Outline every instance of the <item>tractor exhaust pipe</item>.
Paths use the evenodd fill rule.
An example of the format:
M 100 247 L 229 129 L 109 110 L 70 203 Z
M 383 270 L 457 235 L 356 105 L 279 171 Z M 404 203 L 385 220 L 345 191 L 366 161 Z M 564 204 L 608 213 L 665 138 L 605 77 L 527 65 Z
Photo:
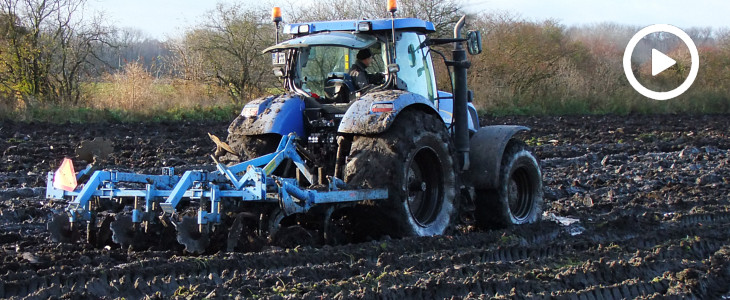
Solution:
M 455 145 L 457 152 L 458 167 L 461 172 L 468 170 L 470 165 L 469 156 L 469 151 L 470 147 L 469 143 L 467 105 L 467 95 L 468 91 L 467 82 L 467 70 L 470 66 L 470 62 L 467 59 L 466 52 L 461 42 L 455 42 L 452 54 L 453 74 L 454 86 L 453 90 L 454 102 L 453 106 L 454 132 Z M 462 16 L 456 24 L 454 28 L 454 39 L 461 39 L 461 31 L 465 24 L 466 16 Z

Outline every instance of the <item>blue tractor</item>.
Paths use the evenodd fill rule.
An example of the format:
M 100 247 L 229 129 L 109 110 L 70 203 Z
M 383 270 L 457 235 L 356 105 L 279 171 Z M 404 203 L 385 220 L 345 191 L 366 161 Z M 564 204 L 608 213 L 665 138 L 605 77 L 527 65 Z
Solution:
M 351 187 L 388 188 L 389 200 L 379 204 L 379 213 L 388 217 L 392 227 L 386 229 L 390 234 L 419 236 L 443 234 L 456 221 L 454 216 L 467 210 L 482 224 L 518 224 L 534 222 L 541 215 L 542 195 L 541 173 L 535 156 L 513 135 L 530 129 L 520 126 L 480 126 L 476 109 L 471 102 L 472 94 L 466 87 L 466 70 L 469 65 L 462 42 L 473 55 L 482 51 L 479 32 L 469 32 L 467 39 L 460 36 L 464 19 L 457 24 L 452 39 L 429 38 L 428 34 L 435 32 L 433 24 L 422 20 L 405 18 L 376 20 L 317 22 L 290 24 L 284 27 L 284 33 L 291 34 L 294 38 L 265 49 L 272 54 L 275 72 L 285 81 L 286 93 L 249 102 L 229 128 L 228 144 L 233 148 L 234 161 L 250 159 L 271 152 L 281 136 L 294 132 L 301 137 L 301 147 L 309 156 L 308 163 L 319 172 L 341 178 Z M 453 60 L 446 62 L 453 70 L 453 93 L 437 90 L 430 45 L 454 43 Z M 367 73 L 383 75 L 381 80 L 359 88 L 349 74 L 363 48 L 374 54 Z
M 250 101 L 229 127 L 226 142 L 213 138 L 218 146 L 214 159 L 217 171 L 187 171 L 181 177 L 166 169 L 164 175 L 143 175 L 105 170 L 76 176 L 89 178 L 82 187 L 60 188 L 53 179 L 58 173 L 49 173 L 47 197 L 71 200 L 65 214 L 48 224 L 54 241 L 74 240 L 73 228 L 80 220 L 99 225 L 93 199 L 130 199 L 131 214 L 117 213 L 110 225 L 114 241 L 124 246 L 137 244 L 158 223 L 176 229 L 177 240 L 190 252 L 200 253 L 210 248 L 216 235 L 225 237 L 228 250 L 240 249 L 254 236 L 287 245 L 308 243 L 314 240 L 337 243 L 386 235 L 397 237 L 442 235 L 451 231 L 459 222 L 471 220 L 482 226 L 501 226 L 531 223 L 540 218 L 542 207 L 542 177 L 537 158 L 515 135 L 530 130 L 526 127 L 505 125 L 481 127 L 467 84 L 468 52 L 473 55 L 481 53 L 481 35 L 473 30 L 462 38 L 463 18 L 455 25 L 453 38 L 432 38 L 427 35 L 436 32 L 433 23 L 412 18 L 315 22 L 288 24 L 282 30 L 293 38 L 282 42 L 275 45 L 263 50 L 271 55 L 275 74 L 283 80 L 285 92 Z M 438 91 L 431 46 L 453 43 L 452 60 L 443 60 L 451 72 L 452 92 Z M 277 29 L 282 18 L 274 15 Z M 130 183 L 139 184 L 139 188 L 130 188 Z

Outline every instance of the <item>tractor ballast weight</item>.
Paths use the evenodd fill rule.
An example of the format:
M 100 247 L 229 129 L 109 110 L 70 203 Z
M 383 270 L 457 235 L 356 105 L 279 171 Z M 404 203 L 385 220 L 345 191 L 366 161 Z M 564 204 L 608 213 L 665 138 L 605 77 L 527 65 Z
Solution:
M 111 228 L 114 243 L 135 247 L 140 235 L 162 227 L 175 228 L 177 239 L 189 252 L 200 253 L 209 248 L 222 227 L 228 233 L 226 250 L 238 249 L 238 242 L 254 235 L 273 241 L 322 234 L 325 241 L 336 243 L 342 234 L 364 228 L 371 231 L 365 236 L 425 236 L 449 233 L 458 220 L 473 218 L 481 225 L 509 225 L 535 222 L 541 213 L 542 183 L 538 161 L 527 147 L 513 136 L 530 129 L 523 126 L 481 126 L 467 86 L 468 52 L 473 55 L 481 53 L 481 38 L 478 32 L 470 32 L 465 39 L 460 35 L 466 21 L 463 16 L 454 27 L 454 38 L 440 39 L 426 37 L 436 29 L 431 22 L 411 18 L 397 19 L 314 22 L 284 25 L 284 33 L 293 37 L 263 51 L 272 54 L 274 73 L 284 81 L 284 93 L 256 99 L 245 105 L 240 114 L 229 126 L 227 143 L 211 136 L 218 147 L 214 157 L 215 171 L 191 170 L 177 176 L 172 169 L 164 169 L 162 175 L 147 175 L 104 170 L 92 172 L 90 167 L 76 175 L 83 185 L 66 191 L 55 186 L 54 172 L 48 175 L 47 198 L 69 200 L 65 215 L 54 218 L 48 227 L 54 241 L 71 241 L 77 238 L 78 223 L 87 221 L 88 233 L 98 226 Z M 443 61 L 453 74 L 452 93 L 437 90 L 430 45 L 453 44 L 452 59 Z M 363 49 L 369 49 L 372 56 L 367 72 L 382 72 L 380 79 L 367 79 L 368 85 L 356 90 L 348 72 Z M 105 201 L 121 203 L 132 209 L 108 213 Z M 115 221 L 97 220 L 103 216 L 112 216 Z M 337 230 L 338 226 L 356 226 L 345 230 Z M 274 17 L 278 29 L 282 18 Z

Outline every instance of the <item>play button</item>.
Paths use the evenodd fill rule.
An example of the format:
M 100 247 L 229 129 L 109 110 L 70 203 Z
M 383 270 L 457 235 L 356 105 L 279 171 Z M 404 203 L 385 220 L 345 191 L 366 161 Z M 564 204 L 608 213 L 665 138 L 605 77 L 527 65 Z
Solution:
M 656 100 L 668 100 L 676 97 L 687 91 L 697 77 L 699 66 L 699 56 L 698 51 L 692 39 L 682 30 L 674 26 L 666 24 L 655 24 L 642 29 L 631 38 L 624 53 L 623 62 L 623 66 L 625 74 L 631 86 L 638 92 L 644 96 Z M 638 43 L 648 35 L 660 32 L 665 32 L 676 36 L 681 39 L 688 49 L 691 57 L 691 65 L 689 73 L 683 83 L 676 88 L 672 90 L 664 92 L 659 92 L 651 90 L 642 85 L 637 79 L 632 68 L 632 55 Z M 655 49 L 651 50 L 651 75 L 656 76 L 677 63 L 674 59 Z
M 652 72 L 652 76 L 655 76 L 660 73 L 672 66 L 676 64 L 676 61 L 668 56 L 659 51 L 653 48 L 651 52 L 652 68 L 651 66 Z

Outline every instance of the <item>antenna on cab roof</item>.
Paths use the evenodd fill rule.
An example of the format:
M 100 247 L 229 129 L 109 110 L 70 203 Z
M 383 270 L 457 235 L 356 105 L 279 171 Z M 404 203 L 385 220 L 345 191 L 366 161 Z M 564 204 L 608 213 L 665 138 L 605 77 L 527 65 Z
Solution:
M 391 18 L 392 42 L 393 48 L 392 59 L 392 63 L 394 64 L 396 60 L 395 42 L 395 25 L 394 23 L 395 13 L 397 10 L 397 4 L 396 0 L 388 0 L 388 10 L 391 14 Z

